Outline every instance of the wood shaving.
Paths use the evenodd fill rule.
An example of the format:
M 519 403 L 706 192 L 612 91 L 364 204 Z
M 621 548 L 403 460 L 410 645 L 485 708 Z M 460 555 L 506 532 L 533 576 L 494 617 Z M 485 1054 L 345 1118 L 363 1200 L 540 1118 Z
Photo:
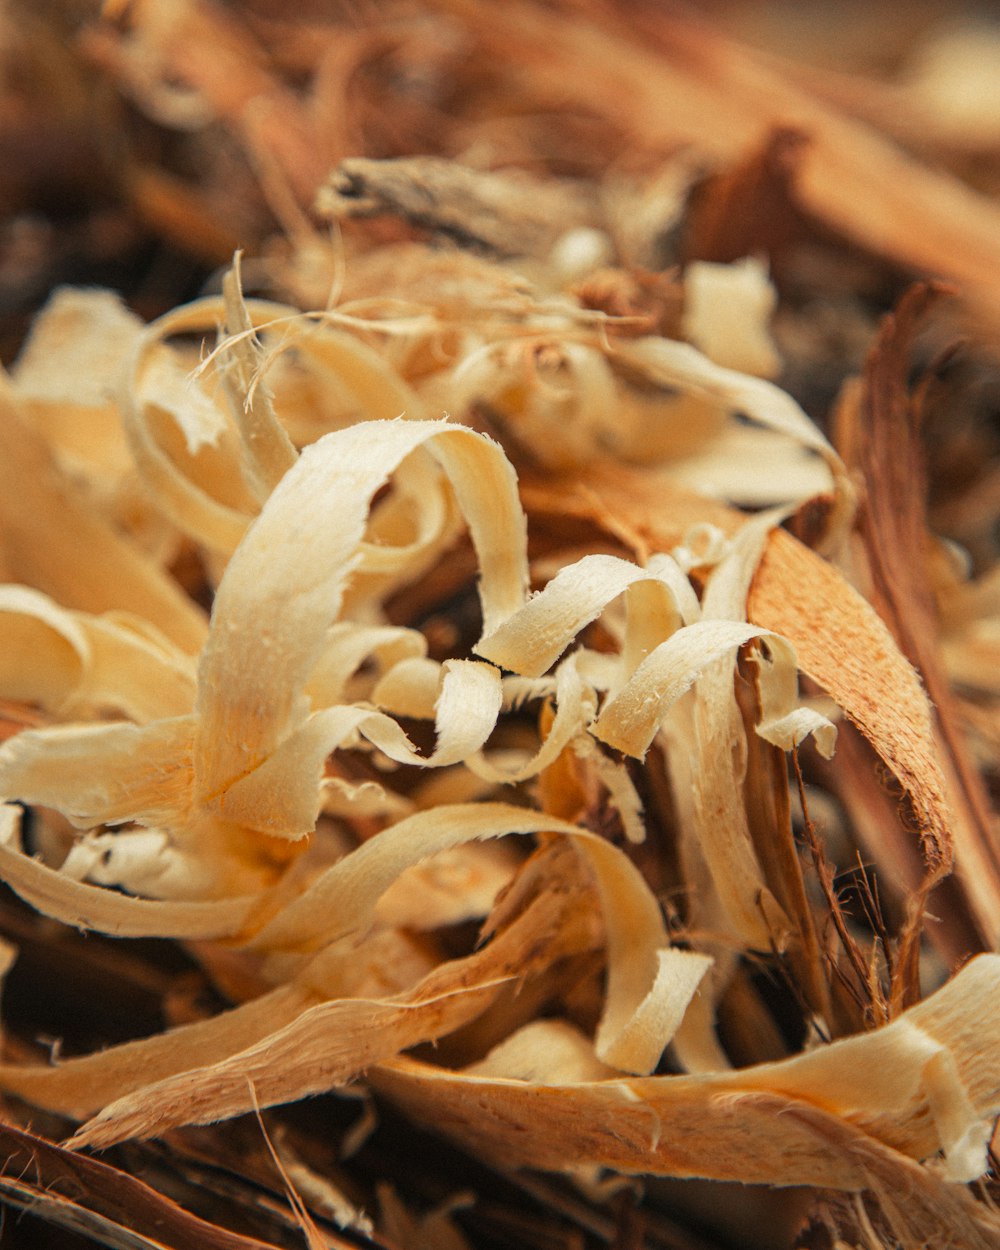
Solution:
M 645 6 L 516 2 L 481 16 L 464 0 L 320 19 L 186 0 L 108 6 L 80 38 L 92 62 L 188 156 L 240 152 L 253 192 L 231 223 L 214 174 L 195 187 L 130 151 L 125 185 L 135 212 L 165 238 L 200 222 L 191 250 L 212 256 L 235 229 L 255 240 L 211 288 L 147 321 L 106 290 L 60 289 L 45 303 L 0 388 L 0 878 L 56 932 L 181 943 L 195 983 L 155 1022 L 42 1063 L 32 1038 L 7 1030 L 0 1090 L 66 1127 L 65 1149 L 8 1125 L 3 1198 L 115 1245 L 264 1245 L 190 1217 L 145 1185 L 71 1150 L 169 1151 L 254 1113 L 296 1227 L 310 1245 L 347 1244 L 324 1217 L 362 1237 L 469 1250 L 474 1185 L 416 1203 L 396 1183 L 369 1189 L 379 1215 L 298 1146 L 265 1131 L 260 1110 L 346 1090 L 403 1112 L 508 1179 L 520 1168 L 564 1174 L 595 1204 L 649 1176 L 811 1189 L 812 1228 L 877 1244 L 983 1250 L 999 1237 L 992 1149 L 1000 1107 L 1000 854 L 990 796 L 1000 778 L 996 555 L 978 505 L 928 498 L 933 455 L 963 457 L 949 420 L 950 326 L 983 335 L 1000 323 L 995 202 L 898 148 L 869 124 L 889 97 L 829 73 L 812 87 L 785 62 L 745 48 L 706 19 Z M 809 286 L 864 327 L 889 306 L 858 378 L 846 379 L 829 432 L 806 409 L 823 388 L 792 394 L 818 348 Z M 975 51 L 947 39 L 899 91 L 903 135 Z M 955 109 L 927 141 L 982 151 L 994 138 L 980 111 Z M 976 546 L 965 554 L 931 534 L 933 517 L 957 517 Z M 596 1221 L 606 1242 L 637 1246 L 642 1234 Z M 974 499 L 997 501 L 993 469 L 975 478 Z M 17 988 L 15 946 L 2 944 L 0 974 Z M 826 292 L 822 257 L 855 277 Z M 566 117 L 549 151 L 540 119 Z M 283 233 L 261 247 L 269 214 Z

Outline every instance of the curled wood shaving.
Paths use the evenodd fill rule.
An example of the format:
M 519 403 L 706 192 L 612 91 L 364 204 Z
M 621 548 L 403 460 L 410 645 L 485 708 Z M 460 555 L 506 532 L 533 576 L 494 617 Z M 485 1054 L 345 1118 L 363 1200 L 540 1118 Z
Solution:
M 769 628 L 794 643 L 799 667 L 829 693 L 865 735 L 911 797 L 933 871 L 951 859 L 951 815 L 927 697 L 911 664 L 901 653 L 885 623 L 839 571 L 781 529 L 770 535 L 749 591 L 746 610 L 750 621 L 762 628 Z M 533 509 L 574 508 L 580 516 L 593 519 L 600 525 L 624 525 L 653 548 L 670 549 L 680 542 L 688 525 L 703 519 L 731 532 L 741 519 L 723 507 L 713 507 L 661 478 L 647 478 L 619 466 L 593 466 L 585 477 L 589 493 L 581 500 L 579 482 L 532 484 L 529 499 Z
M 281 276 L 290 304 L 244 299 L 237 262 L 220 295 L 195 302 L 146 327 L 104 293 L 62 293 L 52 299 L 0 393 L 0 873 L 23 897 L 60 923 L 186 942 L 234 1004 L 212 1018 L 55 1065 L 0 1064 L 0 1087 L 86 1122 L 73 1139 L 94 1147 L 303 1096 L 362 1078 L 502 1166 L 545 1166 L 597 1183 L 603 1168 L 874 1193 L 902 1246 L 986 1247 L 998 1239 L 995 1212 L 964 1184 L 981 1176 L 997 1110 L 996 824 L 961 739 L 944 669 L 981 703 L 961 705 L 989 765 L 997 740 L 991 574 L 941 592 L 946 644 L 923 589 L 929 544 L 915 482 L 918 396 L 906 392 L 917 294 L 883 328 L 863 379 L 845 394 L 843 461 L 797 404 L 768 380 L 780 375 L 769 321 L 775 295 L 758 260 L 768 253 L 788 293 L 795 285 L 801 241 L 862 265 L 883 290 L 914 272 L 962 283 L 961 301 L 983 323 L 997 325 L 997 207 L 938 168 L 920 165 L 859 118 L 939 146 L 950 132 L 957 151 L 986 151 L 982 116 L 926 124 L 933 72 L 895 92 L 851 88 L 824 72 L 809 80 L 777 58 L 737 46 L 699 18 L 651 6 L 526 0 L 484 10 L 464 0 L 293 19 L 268 2 L 251 13 L 198 0 L 110 4 L 85 46 L 155 122 L 184 133 L 171 144 L 190 168 L 213 166 L 197 190 L 131 154 L 121 182 L 143 222 L 214 259 L 229 236 L 259 237 L 279 219 L 287 235 L 254 272 Z M 387 1193 L 384 1220 L 406 1240 L 458 1238 L 446 1214 L 413 1218 Z M 971 503 L 948 508 L 989 552 L 989 523 L 971 515 L 991 495 L 988 474 Z M 811 817 L 806 776 L 845 797 L 846 818 L 821 792 L 826 832 Z M 927 922 L 928 889 L 956 866 L 942 923 Z M 842 713 L 842 758 L 794 760 L 800 794 L 788 796 L 786 752 L 829 757 Z M 334 240 L 308 217 L 323 181 Z M 591 170 L 580 184 L 510 170 Z M 61 1182 L 66 1156 L 42 1150 L 34 1157 Z M 91 1213 L 91 1225 L 118 1237 L 117 1210 Z M 849 840 L 876 848 L 879 886 Z M 41 1196 L 8 1175 L 4 1192 L 15 1201 Z M 801 702 L 801 672 L 831 697 Z M 36 808 L 22 842 L 14 802 Z M 926 983 L 947 983 L 920 1003 L 923 936 Z M 167 1241 L 204 1232 L 168 1221 Z M 860 535 L 869 578 L 852 576 Z
M 529 1080 L 503 1072 L 504 1054 L 524 1072 L 526 1060 L 511 1047 L 469 1073 L 444 1072 L 408 1059 L 381 1067 L 374 1080 L 419 1115 L 434 1106 L 444 1128 L 490 1156 L 563 1169 L 579 1158 L 624 1171 L 706 1176 L 750 1182 L 814 1184 L 857 1191 L 870 1185 L 863 1152 L 842 1154 L 815 1128 L 826 1119 L 856 1133 L 858 1143 L 875 1142 L 918 1160 L 944 1148 L 948 1177 L 967 1180 L 983 1171 L 985 1146 L 1000 1097 L 995 1046 L 987 1070 L 979 1070 L 979 1041 L 961 1026 L 969 1001 L 997 993 L 1000 957 L 980 956 L 942 990 L 880 1031 L 844 1040 L 779 1063 L 710 1076 L 593 1079 L 592 1072 L 562 1085 L 546 1081 L 546 1051 L 534 1050 Z M 756 1119 L 782 1111 L 791 1112 L 787 1133 Z M 552 1066 L 557 1070 L 564 1061 L 558 1049 Z
M 125 610 L 152 622 L 187 651 L 196 652 L 205 638 L 205 616 L 139 545 L 93 510 L 85 496 L 58 464 L 40 433 L 31 427 L 20 410 L 16 395 L 9 387 L 0 387 L 0 423 L 7 450 L 0 467 L 3 561 L 8 580 L 23 582 L 51 595 L 63 606 L 94 612 Z
M 446 295 L 314 313 L 242 297 L 236 271 L 222 295 L 178 309 L 132 338 L 118 397 L 139 479 L 168 520 L 201 552 L 215 585 L 211 621 L 197 636 L 153 627 L 148 593 L 130 615 L 88 602 L 68 565 L 52 586 L 42 562 L 0 593 L 0 696 L 41 720 L 0 745 L 1 873 L 20 895 L 61 922 L 118 935 L 168 936 L 193 943 L 208 967 L 229 960 L 229 984 L 252 996 L 214 1017 L 53 1066 L 0 1064 L 0 1087 L 83 1121 L 72 1144 L 103 1146 L 318 1093 L 363 1078 L 505 1165 L 647 1171 L 860 1191 L 939 1153 L 948 1183 L 980 1177 L 1000 1096 L 991 1001 L 1000 987 L 997 957 L 976 959 L 935 995 L 877 1029 L 774 1062 L 732 1068 L 715 1020 L 748 952 L 773 959 L 802 940 L 801 897 L 786 914 L 760 814 L 748 815 L 753 738 L 788 753 L 810 736 L 830 756 L 835 725 L 798 698 L 800 668 L 833 695 L 904 783 L 921 820 L 928 859 L 947 863 L 949 829 L 926 698 L 884 625 L 832 565 L 776 527 L 820 481 L 828 500 L 826 543 L 844 542 L 854 491 L 841 460 L 789 396 L 682 343 L 651 335 L 614 337 L 579 304 L 499 282 L 463 324 L 463 260 Z M 706 457 L 726 458 L 722 429 L 739 415 L 754 446 L 789 448 L 811 466 L 778 491 L 779 507 L 752 518 L 679 489 L 675 470 L 688 452 L 667 440 L 643 445 L 642 416 L 669 414 L 677 393 L 697 417 Z M 527 459 L 569 411 L 580 416 L 570 478 L 523 485 L 501 445 L 459 420 L 428 418 L 451 395 L 465 420 L 483 412 Z M 523 497 L 533 520 L 569 511 L 640 558 L 577 550 L 531 569 Z M 674 783 L 677 879 L 693 896 L 676 938 L 638 862 L 661 853 L 668 829 L 656 776 Z M 390 612 L 434 580 L 467 603 L 469 623 L 445 644 Z M 31 858 L 20 845 L 14 802 L 55 810 L 79 831 L 63 860 Z M 483 921 L 477 947 L 447 958 L 437 930 L 465 919 Z M 589 383 L 603 406 L 623 399 L 626 436 L 607 443 Z M 429 1041 L 450 1046 L 450 1067 L 419 1064 L 405 1053 Z M 188 334 L 220 333 L 200 364 L 183 341 Z M 438 892 L 420 917 L 419 874 L 436 875 Z M 562 979 L 573 960 L 589 971 L 571 994 Z M 417 290 L 435 269 L 426 257 L 410 273 Z M 29 449 L 41 436 L 19 423 L 10 426 Z M 167 576 L 149 560 L 150 586 Z M 481 849 L 506 838 L 503 856 Z
M 684 282 L 685 304 L 681 327 L 685 337 L 717 364 L 750 374 L 773 378 L 780 366 L 776 349 L 767 336 L 767 324 L 778 299 L 760 262 L 748 257 L 739 264 L 725 265 L 701 261 L 688 265 Z

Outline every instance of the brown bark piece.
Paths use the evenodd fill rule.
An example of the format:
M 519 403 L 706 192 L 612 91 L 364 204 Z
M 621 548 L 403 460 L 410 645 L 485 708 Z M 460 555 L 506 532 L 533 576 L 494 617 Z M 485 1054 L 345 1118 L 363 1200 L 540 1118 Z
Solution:
M 465 167 L 455 162 L 426 156 L 379 161 L 355 157 L 341 162 L 317 197 L 320 211 L 336 219 L 394 215 L 417 227 L 501 257 L 526 256 L 546 257 L 558 239 L 569 229 L 592 223 L 596 206 L 581 189 L 549 180 L 542 181 L 520 172 L 486 172 Z
M 908 390 L 907 375 L 914 342 L 924 312 L 941 293 L 930 286 L 913 287 L 894 314 L 886 319 L 868 359 L 860 389 L 848 393 L 839 415 L 839 439 L 846 462 L 856 468 L 866 486 L 859 523 L 876 606 L 904 652 L 920 674 L 936 711 L 934 733 L 944 773 L 953 849 L 944 842 L 924 845 L 933 879 L 946 869 L 954 853 L 957 873 L 987 948 L 1000 942 L 1000 852 L 995 831 L 995 820 L 984 785 L 968 753 L 937 643 L 937 626 L 926 566 L 930 538 L 926 525 L 926 482 L 920 438 L 918 401 Z

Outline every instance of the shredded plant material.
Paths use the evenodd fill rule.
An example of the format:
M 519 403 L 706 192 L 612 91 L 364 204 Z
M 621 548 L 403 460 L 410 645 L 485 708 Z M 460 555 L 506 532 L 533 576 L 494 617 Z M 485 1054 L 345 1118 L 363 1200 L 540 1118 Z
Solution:
M 99 87 L 121 139 L 117 213 L 217 274 L 160 302 L 53 280 L 0 382 L 0 844 L 6 1160 L 0 1198 L 110 1246 L 772 1246 L 987 1250 L 1000 1240 L 994 1135 L 1000 1110 L 1000 744 L 997 612 L 997 204 L 963 164 L 996 149 L 1000 129 L 958 109 L 925 135 L 917 123 L 976 52 L 953 34 L 911 50 L 911 76 L 892 84 L 790 62 L 738 42 L 738 5 L 709 21 L 654 5 L 395 3 L 376 9 L 137 0 L 88 13 L 67 60 L 84 100 Z M 73 1033 L 73 968 L 90 961 L 152 1004 L 118 1029 L 96 999 L 88 1029 Z M 34 1025 L 23 982 L 40 958 L 47 973 L 45 1027 Z M 719 1183 L 738 1215 L 697 1215 L 697 1180 Z M 10 46 L 38 37 L 25 7 L 8 15 Z M 420 1153 L 434 1149 L 456 1170 L 421 1180 Z M 778 1206 L 760 1215 L 750 1187 L 774 1187 Z

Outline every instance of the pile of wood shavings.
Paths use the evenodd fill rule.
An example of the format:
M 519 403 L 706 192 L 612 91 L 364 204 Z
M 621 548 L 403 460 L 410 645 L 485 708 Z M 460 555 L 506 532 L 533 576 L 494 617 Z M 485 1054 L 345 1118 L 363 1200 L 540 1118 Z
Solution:
M 496 82 L 456 79 L 450 126 L 429 157 L 412 110 L 389 159 L 365 110 L 309 114 L 279 79 L 323 35 L 361 77 L 388 55 L 443 74 L 477 38 L 463 4 L 400 6 L 393 25 L 293 25 L 182 3 L 134 6 L 84 41 L 163 124 L 234 127 L 286 232 L 228 270 L 220 290 L 146 324 L 108 291 L 59 290 L 40 312 L 3 386 L 0 527 L 2 877 L 23 900 L 66 927 L 184 944 L 201 989 L 144 1036 L 43 1063 L 27 1037 L 10 1036 L 0 1085 L 11 1096 L 9 1201 L 48 1199 L 46 1215 L 114 1246 L 129 1204 L 153 1231 L 171 1210 L 178 1244 L 263 1244 L 186 1214 L 110 1165 L 83 1164 L 85 1198 L 59 1192 L 74 1155 L 19 1131 L 42 1110 L 68 1129 L 72 1151 L 163 1137 L 190 1160 L 202 1126 L 326 1092 L 370 1091 L 505 1176 L 530 1168 L 570 1177 L 591 1236 L 624 1244 L 626 1216 L 656 1244 L 658 1205 L 620 1177 L 671 1177 L 806 1188 L 782 1213 L 783 1243 L 749 1205 L 737 1219 L 743 1244 L 992 1246 L 1000 1228 L 985 1188 L 1000 1093 L 999 957 L 1000 869 L 984 773 L 997 769 L 993 561 L 980 513 L 957 517 L 966 563 L 928 531 L 919 427 L 951 402 L 942 363 L 912 387 L 911 366 L 955 316 L 984 336 L 996 323 L 986 232 L 997 210 L 707 28 L 637 10 L 644 49 L 611 9 L 506 6 L 495 14 Z M 932 283 L 912 286 L 873 336 L 864 369 L 841 388 L 827 437 L 781 385 L 782 344 L 816 329 L 772 284 L 764 255 L 793 282 L 792 241 L 832 249 L 831 229 L 852 261 L 894 294 L 914 275 L 960 281 L 960 300 Z M 383 1187 L 377 1229 L 324 1167 L 303 1165 L 279 1141 L 273 1150 L 302 1236 L 318 1244 L 480 1244 L 448 1207 L 420 1215 Z M 572 86 L 601 61 L 653 98 L 702 101 L 698 118 L 593 96 L 587 125 L 625 142 L 635 168 L 538 169 L 526 106 L 557 98 L 536 48 L 556 49 L 572 68 L 558 99 L 574 124 L 552 131 L 586 148 Z M 306 143 L 303 127 L 337 115 L 342 147 Z M 284 32 L 270 64 L 249 49 L 253 24 Z M 130 182 L 141 212 L 153 179 L 204 222 L 166 173 Z M 695 46 L 725 69 L 726 91 L 704 107 L 713 79 Z M 245 296 L 247 274 L 284 301 Z M 39 1186 L 23 1181 L 24 1150 L 33 1151 Z M 204 60 L 207 31 L 228 56 Z

